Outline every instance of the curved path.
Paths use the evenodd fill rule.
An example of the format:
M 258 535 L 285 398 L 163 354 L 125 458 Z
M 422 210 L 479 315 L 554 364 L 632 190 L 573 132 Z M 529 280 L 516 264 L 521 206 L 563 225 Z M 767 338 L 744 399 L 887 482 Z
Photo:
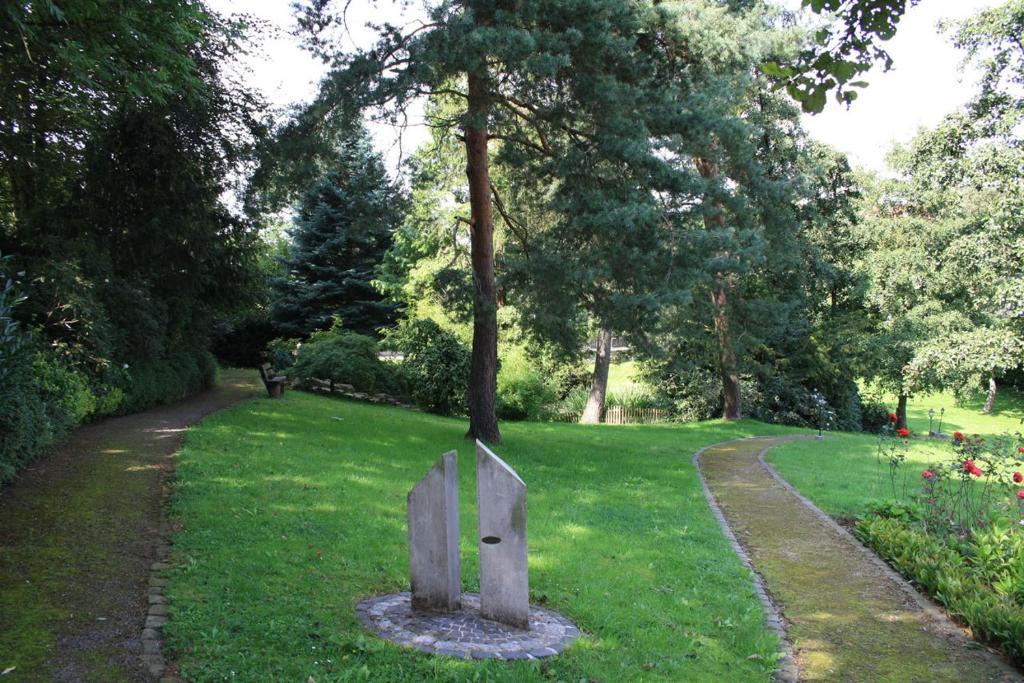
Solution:
M 813 681 L 886 681 L 911 682 L 1023 680 L 999 656 L 975 644 L 938 609 L 850 535 L 787 484 L 762 459 L 767 449 L 798 437 L 750 438 L 712 446 L 698 453 L 694 459 L 724 519 L 761 578 L 764 588 L 781 614 L 785 632 L 792 649 L 796 667 L 780 667 L 779 678 Z
M 15 482 L 0 492 L 0 681 L 150 681 L 163 668 L 157 641 L 144 646 L 143 629 L 152 600 L 148 598 L 151 570 L 165 548 L 166 529 L 162 514 L 165 482 L 186 428 L 210 413 L 258 395 L 255 371 L 225 371 L 219 386 L 179 402 L 128 416 L 108 419 L 80 428 L 55 446 L 50 453 L 26 468 Z

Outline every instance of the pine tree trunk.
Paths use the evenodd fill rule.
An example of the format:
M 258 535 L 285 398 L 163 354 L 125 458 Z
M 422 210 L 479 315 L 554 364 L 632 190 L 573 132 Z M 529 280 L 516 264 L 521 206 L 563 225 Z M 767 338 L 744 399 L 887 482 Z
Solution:
M 718 362 L 724 400 L 723 419 L 737 420 L 742 418 L 741 392 L 736 355 L 733 347 L 729 321 L 728 302 L 728 284 L 723 276 L 716 277 L 712 292 L 713 316 L 718 346 Z M 698 172 L 705 178 L 714 178 L 719 174 L 714 164 L 703 158 L 697 157 L 694 162 Z M 716 212 L 704 215 L 705 229 L 721 228 L 724 224 L 724 217 L 720 205 L 715 204 Z
M 580 419 L 581 424 L 596 424 L 600 422 L 604 411 L 610 365 L 612 345 L 612 332 L 604 327 L 598 330 L 594 369 L 590 391 L 585 409 Z
M 896 412 L 897 417 L 896 428 L 898 429 L 907 427 L 907 408 L 908 396 L 901 393 L 898 398 L 898 404 Z
M 487 94 L 486 74 L 468 74 L 468 111 L 469 119 L 465 132 L 465 141 L 467 153 L 467 172 L 471 213 L 471 256 L 474 285 L 474 319 L 469 397 L 470 425 L 467 436 L 489 443 L 499 443 L 501 439 L 496 414 L 497 340 L 497 314 L 493 238 L 493 223 L 488 160 L 488 142 L 487 121 L 489 106 Z
M 990 372 L 988 393 L 987 396 L 986 401 L 983 407 L 983 412 L 987 413 L 991 413 L 994 408 L 995 402 L 997 396 L 998 388 L 997 381 L 994 372 Z
M 714 322 L 719 350 L 719 368 L 722 381 L 724 402 L 723 411 L 723 418 L 729 420 L 737 420 L 742 417 L 741 398 L 741 392 L 735 353 L 733 348 L 729 326 L 728 305 L 728 296 L 725 283 L 717 279 L 712 294 L 712 301 L 714 309 Z

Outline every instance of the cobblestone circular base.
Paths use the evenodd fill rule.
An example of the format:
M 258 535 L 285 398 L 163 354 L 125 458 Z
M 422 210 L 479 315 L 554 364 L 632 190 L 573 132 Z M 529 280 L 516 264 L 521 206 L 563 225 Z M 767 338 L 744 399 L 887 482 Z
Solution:
M 535 659 L 556 655 L 578 638 L 580 632 L 571 621 L 551 610 L 530 606 L 529 630 L 519 629 L 483 618 L 480 614 L 479 595 L 470 593 L 462 594 L 462 610 L 448 614 L 416 612 L 412 610 L 410 593 L 404 592 L 371 598 L 358 604 L 356 610 L 358 618 L 368 630 L 389 641 L 426 652 L 468 659 L 495 659 L 512 660 Z

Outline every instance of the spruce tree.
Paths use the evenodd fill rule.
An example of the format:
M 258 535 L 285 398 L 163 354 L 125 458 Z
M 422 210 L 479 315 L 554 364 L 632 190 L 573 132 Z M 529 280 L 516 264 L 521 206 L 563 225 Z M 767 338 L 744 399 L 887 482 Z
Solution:
M 278 294 L 271 314 L 275 325 L 282 335 L 304 338 L 316 331 L 330 328 L 335 317 L 340 317 L 345 328 L 363 334 L 372 335 L 394 321 L 395 306 L 385 300 L 374 284 L 378 267 L 391 244 L 393 234 L 402 220 L 402 198 L 388 177 L 380 157 L 374 152 L 364 130 L 359 129 L 339 144 L 337 167 L 327 172 L 303 197 L 290 235 L 292 240 L 282 276 L 274 284 Z

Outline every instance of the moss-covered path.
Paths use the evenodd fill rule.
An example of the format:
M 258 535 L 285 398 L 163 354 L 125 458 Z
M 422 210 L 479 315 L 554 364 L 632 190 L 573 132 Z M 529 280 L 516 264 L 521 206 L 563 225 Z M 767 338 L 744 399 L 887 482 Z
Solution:
M 773 476 L 761 458 L 763 452 L 787 438 L 756 438 L 712 446 L 699 455 L 698 465 L 729 526 L 754 565 L 783 616 L 786 631 L 793 648 L 800 681 L 884 681 L 911 682 L 1021 680 L 998 656 L 967 640 L 943 615 L 919 597 L 814 507 Z
M 27 468 L 15 483 L 0 491 L 0 673 L 0 681 L 129 681 L 150 679 L 140 659 L 144 649 L 140 638 L 147 609 L 147 580 L 161 540 L 163 486 L 185 428 L 212 412 L 257 395 L 256 372 L 225 372 L 219 386 L 183 401 L 130 416 L 106 420 L 81 428 L 56 446 L 51 453 Z

